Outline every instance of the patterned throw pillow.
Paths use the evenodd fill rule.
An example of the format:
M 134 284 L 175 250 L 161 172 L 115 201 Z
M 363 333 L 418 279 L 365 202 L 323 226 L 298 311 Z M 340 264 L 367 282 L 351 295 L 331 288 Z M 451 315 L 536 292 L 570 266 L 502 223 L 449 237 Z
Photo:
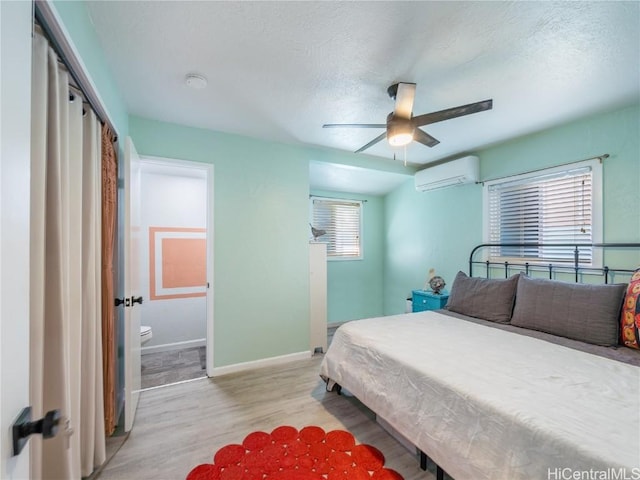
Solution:
M 628 286 L 622 311 L 621 324 L 621 343 L 628 347 L 640 349 L 640 268 L 638 268 L 632 276 Z

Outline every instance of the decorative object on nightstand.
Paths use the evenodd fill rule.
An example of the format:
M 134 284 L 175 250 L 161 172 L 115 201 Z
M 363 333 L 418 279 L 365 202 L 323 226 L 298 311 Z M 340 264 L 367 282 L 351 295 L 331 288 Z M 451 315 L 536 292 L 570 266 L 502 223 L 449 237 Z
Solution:
M 445 280 L 441 277 L 435 275 L 435 269 L 431 268 L 428 273 L 428 279 L 423 290 L 427 290 L 427 284 L 431 288 L 434 294 L 438 295 L 443 290 L 446 285 Z
M 449 295 L 448 291 L 442 290 L 437 294 L 433 292 L 425 290 L 412 290 L 412 311 L 417 312 L 431 310 L 436 310 L 444 308 L 448 301 Z

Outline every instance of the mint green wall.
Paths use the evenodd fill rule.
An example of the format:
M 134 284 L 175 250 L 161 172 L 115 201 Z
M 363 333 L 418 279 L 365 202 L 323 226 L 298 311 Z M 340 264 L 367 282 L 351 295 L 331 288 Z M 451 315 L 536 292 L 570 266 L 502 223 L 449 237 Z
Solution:
M 428 276 L 429 269 L 434 268 L 437 274 L 446 279 L 448 288 L 458 269 L 465 269 L 464 258 L 475 244 L 480 243 L 482 228 L 482 195 L 480 186 L 474 184 L 454 187 L 428 192 L 416 192 L 412 178 L 386 197 L 385 208 L 385 242 L 386 248 L 384 286 L 385 297 L 384 304 L 384 314 L 402 313 L 405 308 L 405 300 L 411 295 L 411 290 L 423 288 Z
M 559 127 L 516 139 L 474 153 L 480 157 L 480 179 L 489 179 L 584 159 L 607 153 L 611 156 L 605 161 L 603 170 L 604 242 L 640 242 L 640 118 L 640 106 L 636 104 L 622 109 L 581 119 Z M 450 284 L 458 270 L 468 271 L 468 255 L 473 246 L 482 242 L 482 187 L 478 185 L 467 185 L 429 192 L 416 192 L 411 179 L 385 197 L 385 234 L 386 250 L 384 272 L 385 314 L 401 313 L 404 309 L 404 299 L 410 290 L 423 287 L 428 269 L 433 266 Z
M 81 58 L 88 73 L 105 105 L 104 106 L 120 138 L 125 138 L 128 134 L 128 113 L 120 92 L 111 74 L 103 51 L 87 10 L 85 2 L 76 0 L 72 1 L 52 0 L 52 4 L 64 26 L 73 44 Z
M 131 136 L 140 154 L 210 163 L 214 165 L 214 341 L 214 362 L 216 367 L 309 350 L 308 183 L 308 163 L 299 148 L 232 135 L 139 118 L 131 117 L 129 121 Z
M 327 268 L 328 297 L 327 302 L 327 315 L 329 323 L 337 323 L 356 319 L 380 316 L 383 314 L 384 219 L 384 197 L 363 195 L 348 193 L 314 190 L 310 193 L 319 196 L 359 200 L 366 200 L 363 204 L 362 218 L 363 260 L 352 260 L 328 261 Z

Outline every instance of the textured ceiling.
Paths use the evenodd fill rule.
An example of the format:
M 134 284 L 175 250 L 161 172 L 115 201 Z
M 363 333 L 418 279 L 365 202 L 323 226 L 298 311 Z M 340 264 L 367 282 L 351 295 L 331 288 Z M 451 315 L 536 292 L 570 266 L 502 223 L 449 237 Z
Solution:
M 335 164 L 324 162 L 311 161 L 309 167 L 309 174 L 311 181 L 311 188 L 315 190 L 323 190 L 354 193 L 369 195 L 378 195 L 388 193 L 411 178 L 407 175 L 346 165 Z
M 417 82 L 414 115 L 493 98 L 493 110 L 424 127 L 442 143 L 432 149 L 415 143 L 406 148 L 408 162 L 425 164 L 569 121 L 575 118 L 637 101 L 640 94 L 640 2 L 384 2 L 156 1 L 88 1 L 87 6 L 116 81 L 130 112 L 134 115 L 276 141 L 318 145 L 353 151 L 378 135 L 383 130 L 321 129 L 323 123 L 383 123 L 394 106 L 385 89 L 396 81 Z M 381 142 L 366 153 L 391 159 L 405 159 L 405 152 Z M 195 91 L 184 84 L 184 76 L 191 72 L 208 77 L 208 88 Z

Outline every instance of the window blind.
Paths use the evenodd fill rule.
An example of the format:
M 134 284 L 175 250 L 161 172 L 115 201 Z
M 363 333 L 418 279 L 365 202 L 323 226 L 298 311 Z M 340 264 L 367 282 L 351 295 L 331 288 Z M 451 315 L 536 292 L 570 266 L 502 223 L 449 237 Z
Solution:
M 489 242 L 494 243 L 561 243 L 588 244 L 593 242 L 593 177 L 591 167 L 584 167 L 548 174 L 544 174 L 516 180 L 497 182 L 488 186 Z M 520 258 L 528 261 L 544 263 L 555 262 L 572 262 L 574 258 L 574 247 L 493 247 L 490 253 L 492 259 L 501 258 Z M 592 249 L 588 247 L 579 247 L 580 263 L 589 266 L 592 262 Z
M 327 242 L 327 256 L 335 258 L 360 258 L 362 254 L 361 247 L 361 202 L 333 199 L 312 198 L 313 207 L 312 218 L 312 223 L 315 228 L 325 230 L 326 234 L 320 237 L 319 240 Z

